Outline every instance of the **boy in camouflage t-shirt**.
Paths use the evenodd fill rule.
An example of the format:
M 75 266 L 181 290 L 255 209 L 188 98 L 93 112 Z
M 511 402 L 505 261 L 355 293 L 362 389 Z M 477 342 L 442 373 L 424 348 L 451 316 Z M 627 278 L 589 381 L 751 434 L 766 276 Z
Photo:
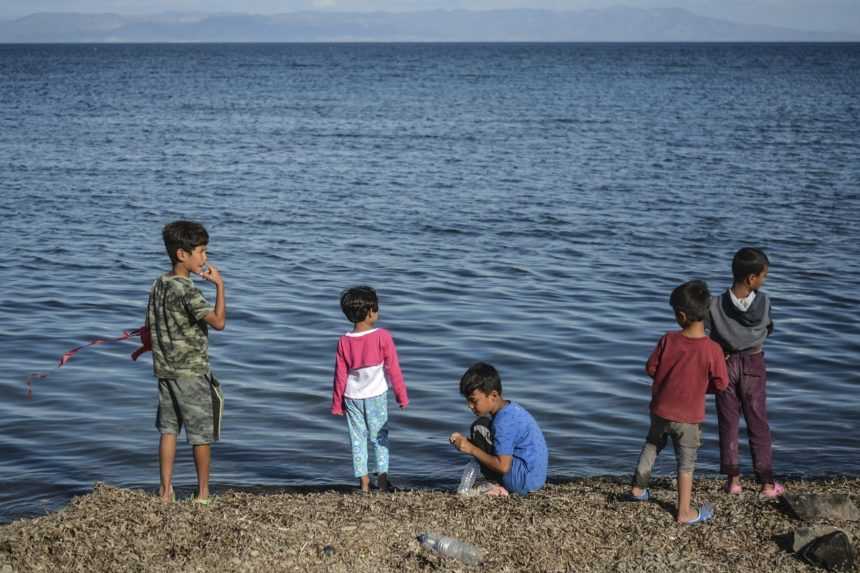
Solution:
M 198 483 L 196 502 L 208 503 L 208 483 L 211 455 L 210 444 L 218 439 L 212 392 L 217 383 L 210 372 L 208 356 L 208 326 L 222 331 L 226 321 L 224 281 L 216 267 L 207 264 L 208 233 L 202 225 L 187 221 L 177 221 L 164 226 L 163 239 L 173 267 L 171 271 L 160 276 L 152 285 L 147 308 L 146 326 L 149 330 L 152 344 L 154 373 L 159 383 L 159 402 L 156 425 L 161 434 L 159 450 L 160 472 L 160 496 L 165 502 L 174 499 L 172 479 L 177 437 L 184 424 L 188 442 L 192 444 Z M 191 272 L 216 285 L 216 301 L 213 309 L 190 278 Z

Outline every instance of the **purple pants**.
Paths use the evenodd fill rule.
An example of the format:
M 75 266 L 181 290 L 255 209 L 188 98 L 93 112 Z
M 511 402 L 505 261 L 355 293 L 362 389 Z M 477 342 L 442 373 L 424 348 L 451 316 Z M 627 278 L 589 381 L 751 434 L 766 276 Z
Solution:
M 772 454 L 772 439 L 767 417 L 766 400 L 766 364 L 763 351 L 752 354 L 738 353 L 730 355 L 727 360 L 727 367 L 729 375 L 729 384 L 726 390 L 716 394 L 716 405 L 718 417 L 720 453 L 720 472 L 730 477 L 740 475 L 739 460 L 739 419 L 742 412 L 746 422 L 753 467 L 760 484 L 773 483 Z

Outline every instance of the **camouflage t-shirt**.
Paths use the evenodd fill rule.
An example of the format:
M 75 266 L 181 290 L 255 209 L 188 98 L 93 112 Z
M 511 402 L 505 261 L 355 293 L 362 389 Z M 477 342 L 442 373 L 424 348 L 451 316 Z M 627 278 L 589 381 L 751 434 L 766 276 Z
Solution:
M 148 302 L 146 323 L 150 331 L 152 343 L 154 373 L 157 378 L 179 379 L 192 378 L 208 375 L 209 371 L 208 350 L 208 326 L 204 318 L 212 309 L 200 290 L 196 287 L 191 279 L 169 274 L 161 275 L 153 284 Z

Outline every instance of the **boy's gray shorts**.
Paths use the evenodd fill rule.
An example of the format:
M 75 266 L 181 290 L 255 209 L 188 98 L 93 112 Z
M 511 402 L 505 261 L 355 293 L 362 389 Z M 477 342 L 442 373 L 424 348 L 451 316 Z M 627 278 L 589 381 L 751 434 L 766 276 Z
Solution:
M 701 430 L 699 424 L 695 424 L 671 421 L 652 414 L 650 427 L 646 442 L 656 445 L 658 452 L 664 448 L 670 437 L 675 451 L 679 472 L 693 472 L 695 467 L 697 451 L 701 446 Z
M 212 391 L 212 375 L 185 379 L 158 379 L 159 399 L 156 422 L 156 428 L 163 434 L 179 434 L 182 426 L 185 426 L 187 441 L 193 445 L 205 445 L 217 441 L 218 437 L 215 424 L 218 419 L 214 410 Z

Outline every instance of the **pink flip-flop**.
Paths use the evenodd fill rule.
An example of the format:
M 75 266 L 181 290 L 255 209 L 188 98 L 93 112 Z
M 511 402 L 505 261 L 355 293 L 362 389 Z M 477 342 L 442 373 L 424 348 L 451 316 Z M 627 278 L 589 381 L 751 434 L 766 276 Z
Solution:
M 781 484 L 777 482 L 773 482 L 771 489 L 763 490 L 760 492 L 759 497 L 769 499 L 776 498 L 784 494 L 786 488 Z
M 739 484 L 734 484 L 727 482 L 723 488 L 724 492 L 733 495 L 740 495 L 742 492 L 742 486 Z

